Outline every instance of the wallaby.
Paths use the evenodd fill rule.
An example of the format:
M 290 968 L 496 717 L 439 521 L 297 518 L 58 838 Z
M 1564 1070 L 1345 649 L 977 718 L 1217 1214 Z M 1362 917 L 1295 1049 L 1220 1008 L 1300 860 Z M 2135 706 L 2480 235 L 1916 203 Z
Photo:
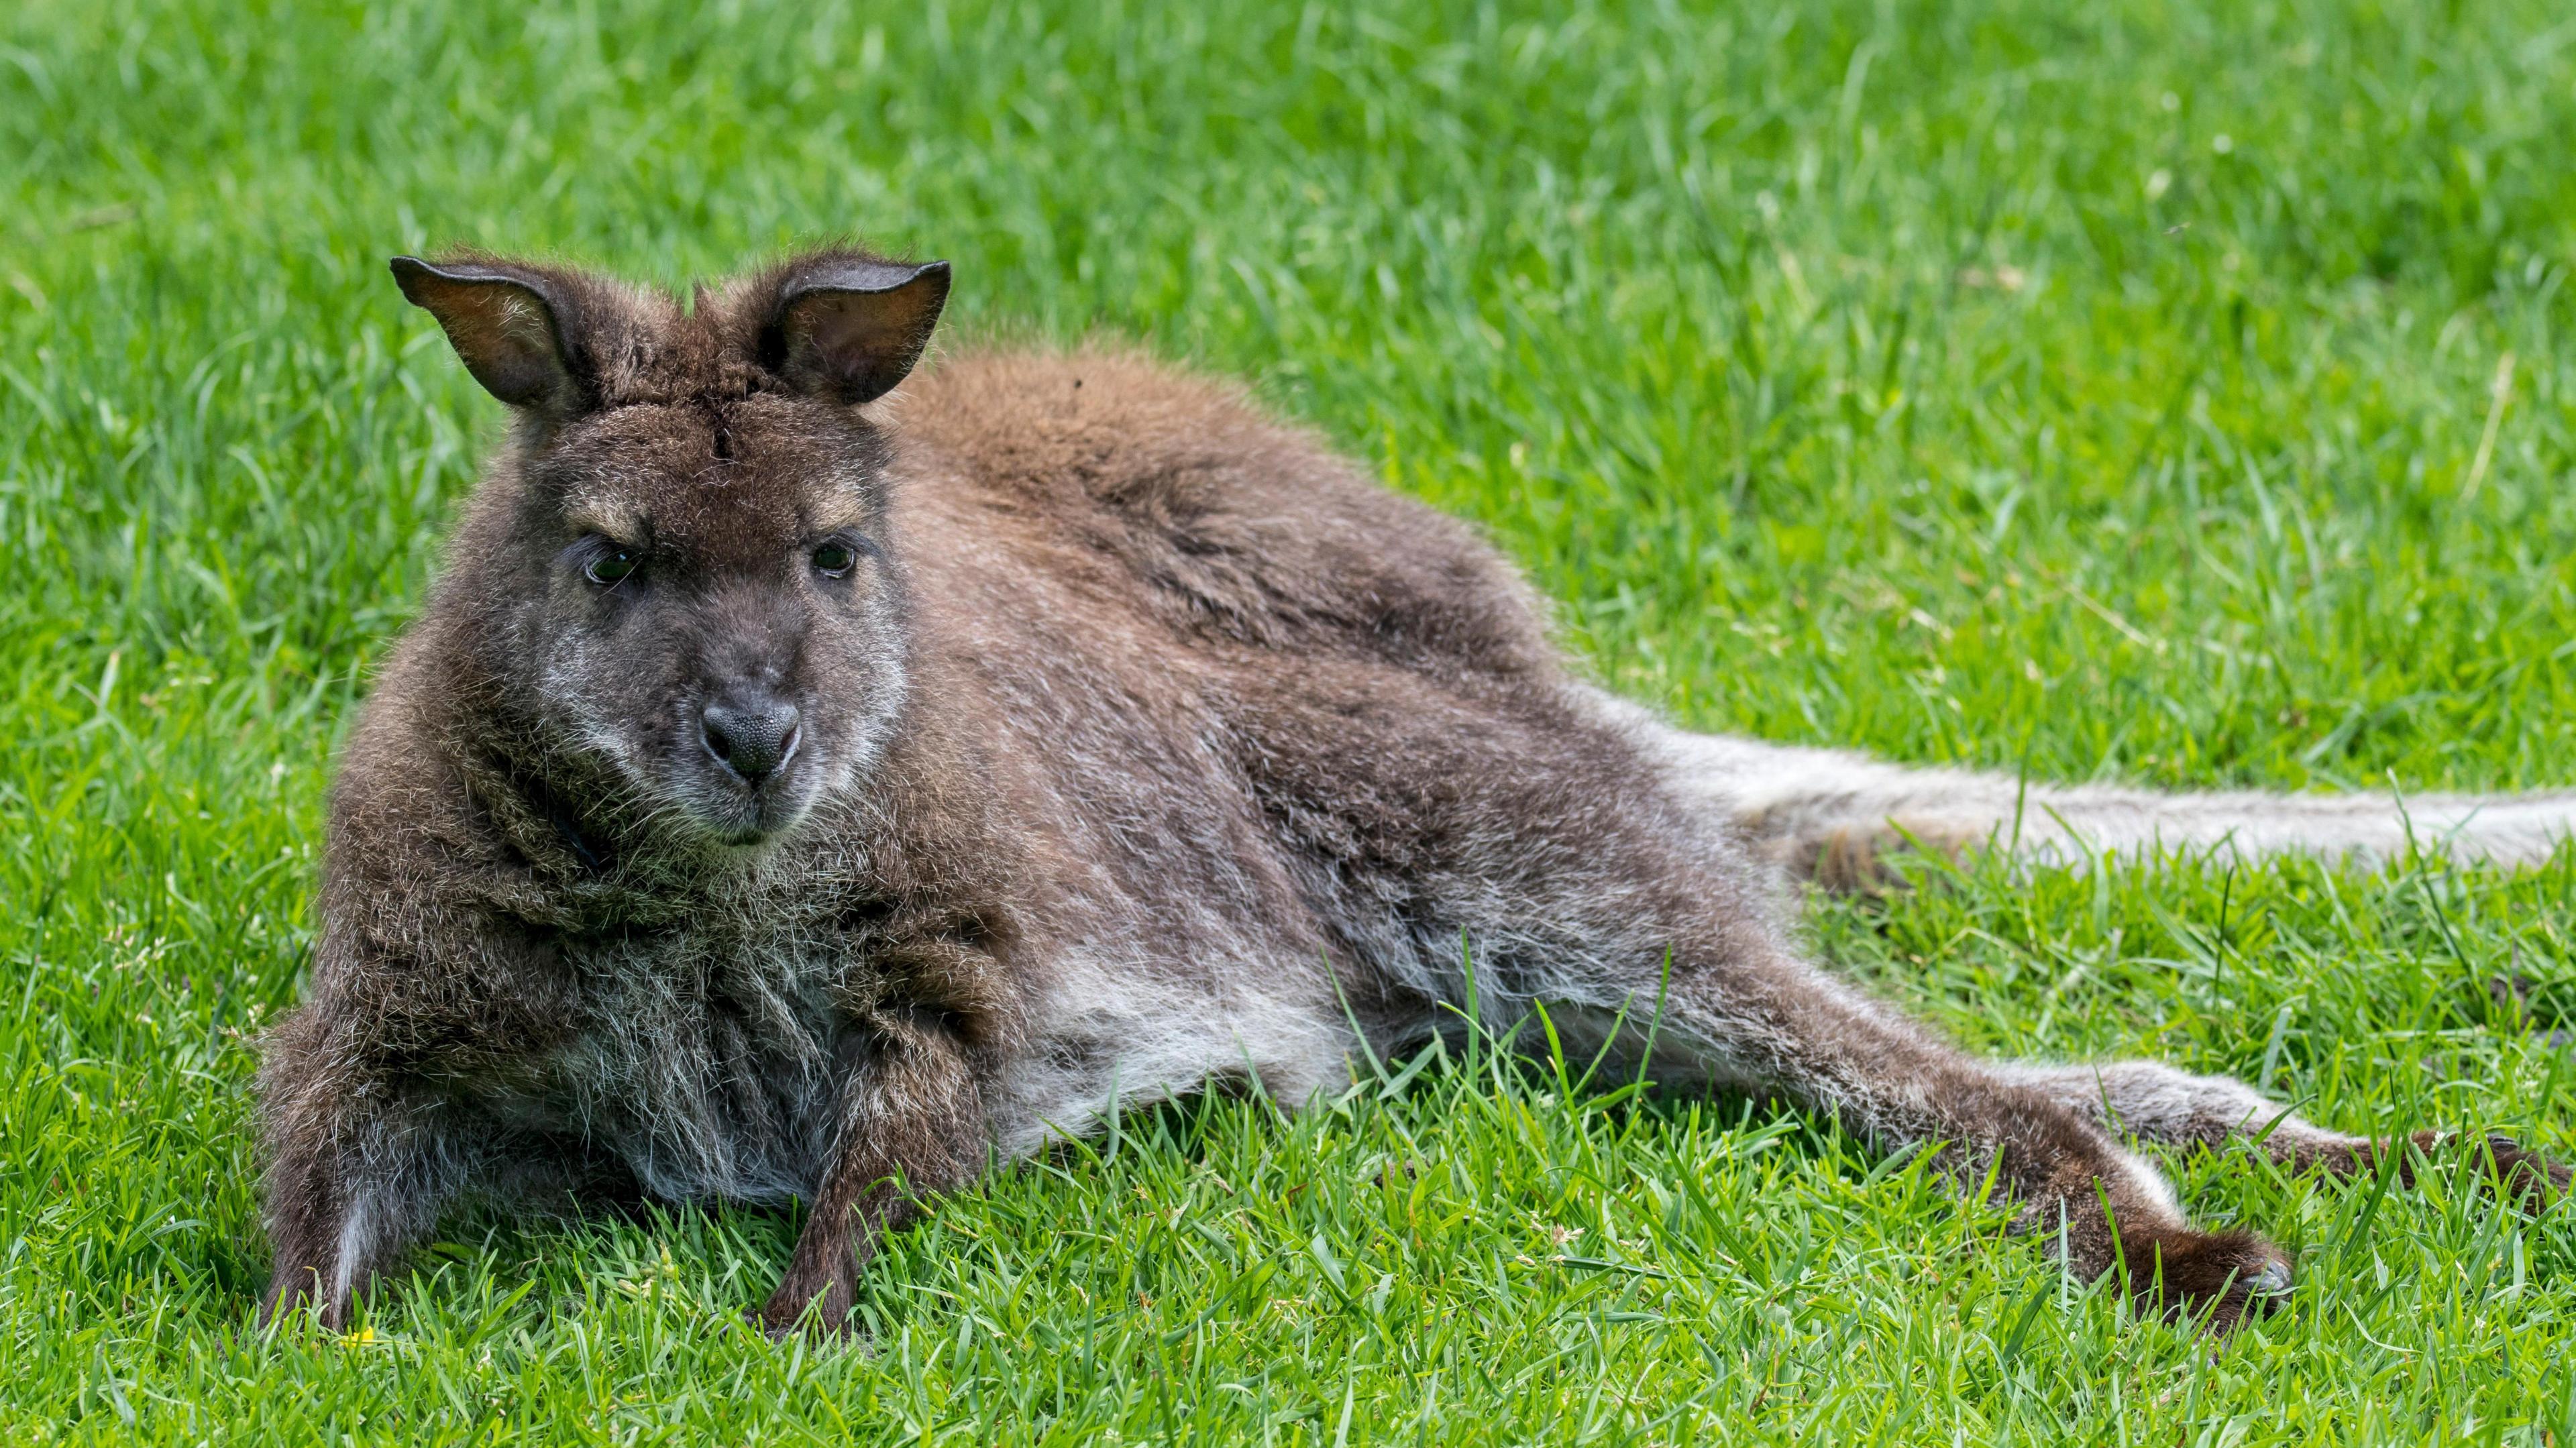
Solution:
M 760 1322 L 840 1326 L 876 1240 L 925 1200 L 1132 1105 L 1233 1083 L 1290 1108 L 1346 1081 L 1362 1041 L 1383 1055 L 1453 1026 L 1472 986 L 1489 1021 L 1544 1000 L 1556 1020 L 1657 1079 L 1779 1095 L 1891 1149 L 1925 1147 L 1963 1191 L 1995 1186 L 2088 1277 L 2120 1269 L 2143 1307 L 2228 1327 L 2287 1287 L 2288 1259 L 2258 1235 L 2195 1230 L 2164 1179 L 2122 1137 L 2180 1145 L 2244 1139 L 2297 1168 L 2406 1171 L 2406 1147 L 2312 1126 L 2239 1083 L 2143 1062 L 2035 1066 L 1974 1060 L 1806 959 L 1777 864 L 1854 871 L 1890 839 L 1972 844 L 2018 813 L 2036 847 L 2122 849 L 2155 839 L 2370 850 L 2401 839 L 2392 805 L 2293 798 L 2062 793 L 1675 731 L 1578 680 L 1552 644 L 1533 593 L 1469 528 L 1388 491 L 1235 392 L 1115 350 L 959 356 L 909 382 L 949 292 L 950 269 L 830 249 L 680 300 L 561 269 L 469 254 L 392 266 L 516 427 L 465 510 L 424 614 L 392 653 L 354 728 L 332 795 L 310 1000 L 270 1035 L 261 1076 L 274 1274 L 263 1319 L 306 1303 L 326 1325 L 459 1195 L 806 1203 L 803 1234 Z M 2417 800 L 2416 829 L 2504 860 L 2536 859 L 2568 832 L 2576 795 L 2514 801 Z M 2411 1143 L 2478 1163 L 2545 1201 L 2568 1176 L 2503 1139 Z

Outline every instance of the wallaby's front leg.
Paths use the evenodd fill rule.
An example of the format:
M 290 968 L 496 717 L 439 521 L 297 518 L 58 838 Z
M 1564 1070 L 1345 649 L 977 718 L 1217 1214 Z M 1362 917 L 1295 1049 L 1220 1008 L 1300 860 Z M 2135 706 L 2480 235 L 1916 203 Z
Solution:
M 794 1329 L 810 1311 L 825 1329 L 842 1330 L 855 1298 L 859 1273 L 882 1235 L 909 1220 L 923 1196 L 964 1186 L 983 1170 L 987 1157 L 987 1138 L 972 1062 L 962 1042 L 947 1027 L 923 1012 L 879 1019 L 875 1049 L 845 1090 L 838 1140 L 802 1235 L 781 1282 L 758 1314 L 762 1325 L 774 1335 Z
M 2253 1233 L 2203 1233 L 2192 1228 L 2157 1171 L 2055 1095 L 1957 1051 L 1927 1031 L 1775 947 L 1742 941 L 1733 961 L 1680 972 L 1671 983 L 1663 1030 L 1697 1066 L 1724 1082 L 1773 1090 L 1835 1117 L 1886 1150 L 1935 1143 L 1949 1177 L 1971 1189 L 1989 1176 L 2020 1205 L 2019 1225 L 2063 1241 L 2071 1269 L 2089 1278 L 2124 1268 L 2131 1288 L 2148 1305 L 2171 1313 L 2204 1313 L 2223 1331 L 2290 1285 L 2290 1261 Z
M 439 1110 L 353 1068 L 308 1017 L 289 1020 L 272 1041 L 262 1074 L 268 1163 L 266 1217 L 273 1254 L 272 1277 L 258 1316 L 262 1326 L 308 1302 L 322 1326 L 339 1331 L 369 1280 L 432 1224 L 454 1192 L 463 1167 L 454 1133 Z
M 316 1149 L 282 1153 L 271 1166 L 268 1220 L 273 1252 L 272 1276 L 258 1318 L 263 1326 L 309 1302 L 320 1325 L 336 1331 L 346 1327 L 357 1295 L 435 1220 L 438 1210 L 452 1195 L 452 1184 L 427 1160 L 358 1159 L 331 1144 L 316 1143 Z

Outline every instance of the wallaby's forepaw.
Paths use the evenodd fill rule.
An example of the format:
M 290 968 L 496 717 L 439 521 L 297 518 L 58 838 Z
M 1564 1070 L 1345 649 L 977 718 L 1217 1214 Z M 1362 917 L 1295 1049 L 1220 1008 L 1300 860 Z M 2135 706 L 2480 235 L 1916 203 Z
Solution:
M 308 1311 L 318 1325 L 331 1332 L 341 1332 L 354 1307 L 345 1295 L 336 1296 L 321 1288 L 321 1274 L 316 1268 L 278 1270 L 274 1275 L 259 1309 L 255 1323 L 262 1332 L 275 1328 L 283 1318 Z
M 750 1314 L 751 1321 L 773 1339 L 785 1337 L 808 1326 L 827 1336 L 843 1336 L 851 1332 L 852 1293 L 848 1284 L 836 1279 L 820 1285 L 801 1280 L 792 1270 L 762 1307 Z
M 2257 1234 L 2240 1231 L 2208 1233 L 2179 1229 L 2123 1235 L 2122 1250 L 2131 1289 L 2140 1304 L 2172 1320 L 2198 1320 L 2214 1333 L 2229 1333 L 2250 1317 L 2267 1315 L 2279 1308 L 2292 1283 L 2292 1263 L 2281 1250 Z

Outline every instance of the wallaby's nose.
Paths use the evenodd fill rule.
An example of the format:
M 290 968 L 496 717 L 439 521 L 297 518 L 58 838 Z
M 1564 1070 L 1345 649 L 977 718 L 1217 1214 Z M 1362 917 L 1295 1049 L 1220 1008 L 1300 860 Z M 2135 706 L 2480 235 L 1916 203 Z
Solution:
M 707 752 L 746 783 L 755 784 L 782 767 L 794 756 L 801 742 L 800 717 L 795 706 L 769 697 L 746 702 L 721 700 L 705 705 L 701 715 L 702 740 Z

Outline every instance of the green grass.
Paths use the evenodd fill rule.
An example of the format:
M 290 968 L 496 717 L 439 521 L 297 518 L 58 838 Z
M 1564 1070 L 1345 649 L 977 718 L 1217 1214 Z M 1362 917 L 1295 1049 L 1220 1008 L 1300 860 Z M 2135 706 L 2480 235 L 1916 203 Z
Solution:
M 689 1212 L 650 1226 L 456 1221 L 349 1340 L 246 1333 L 265 1258 L 255 1221 L 245 1040 L 295 996 L 330 749 L 500 419 L 383 274 L 387 254 L 452 240 L 557 253 L 671 283 L 843 230 L 958 263 L 957 336 L 1123 334 L 1255 384 L 1405 489 L 1479 521 L 1559 603 L 1568 638 L 1607 681 L 1697 724 L 2078 778 L 2307 787 L 2509 788 L 2576 781 L 2576 24 L 2550 0 L 1467 5 L 700 5 L 27 0 L 0 20 L 0 1059 L 0 1442 L 1588 1441 L 2576 1442 L 2576 1219 L 2527 1220 L 2443 1181 L 2417 1196 L 2288 1180 L 2238 1155 L 2173 1162 L 2203 1218 L 2262 1225 L 2299 1255 L 2289 1310 L 2217 1348 L 2129 1313 L 1919 1174 L 1798 1115 L 1723 1099 L 1591 1105 L 1552 1076 L 1447 1060 L 1284 1125 L 1244 1101 L 1172 1107 L 948 1203 L 872 1273 L 864 1348 L 768 1343 L 739 1325 L 791 1240 L 779 1216 Z M 2570 1150 L 2576 1072 L 2482 983 L 2517 970 L 2576 1013 L 2576 851 L 2537 872 L 2174 867 L 2023 879 L 1984 865 L 1814 916 L 1822 953 L 1983 1049 L 2036 1054 L 2143 1053 L 2255 1078 L 2341 1128 L 2500 1128 Z

